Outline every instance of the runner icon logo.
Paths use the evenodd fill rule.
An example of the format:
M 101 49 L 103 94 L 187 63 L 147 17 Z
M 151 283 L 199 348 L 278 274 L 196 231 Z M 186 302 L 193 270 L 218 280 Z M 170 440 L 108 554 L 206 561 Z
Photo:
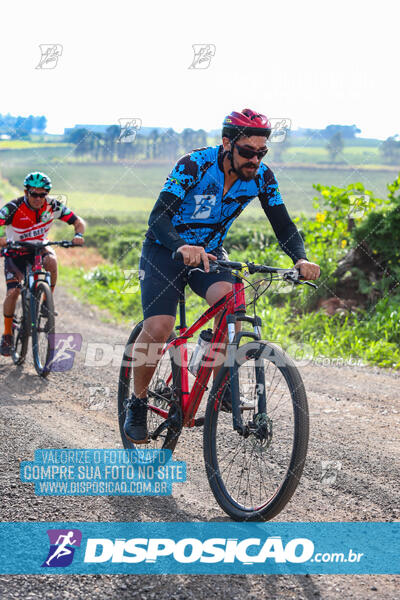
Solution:
M 74 557 L 75 549 L 81 545 L 82 537 L 82 532 L 77 529 L 50 529 L 46 531 L 49 538 L 50 546 L 47 558 L 41 566 L 44 567 L 68 567 L 72 562 Z
M 75 357 L 75 353 L 81 349 L 82 343 L 82 336 L 78 333 L 63 333 L 59 334 L 55 333 L 56 334 L 49 334 L 49 340 L 53 348 L 53 356 L 48 365 L 52 371 L 62 372 L 72 369 Z

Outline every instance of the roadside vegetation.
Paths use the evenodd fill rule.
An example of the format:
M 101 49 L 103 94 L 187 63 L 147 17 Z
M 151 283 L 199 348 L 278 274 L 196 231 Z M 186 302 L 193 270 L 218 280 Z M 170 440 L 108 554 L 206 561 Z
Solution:
M 273 168 L 289 211 L 304 238 L 309 259 L 320 264 L 322 274 L 316 291 L 303 286 L 294 289 L 272 286 L 261 297 L 257 306 L 263 321 L 263 337 L 279 343 L 293 355 L 359 361 L 385 367 L 400 368 L 400 232 L 400 179 L 396 177 L 397 138 L 384 145 L 375 140 L 347 139 L 344 131 L 331 130 L 323 139 L 305 130 L 303 137 L 289 138 L 282 148 L 272 147 L 268 158 L 279 160 Z M 149 213 L 176 157 L 155 156 L 151 148 L 156 135 L 149 143 L 148 159 L 126 164 L 118 159 L 95 161 L 91 155 L 76 152 L 77 144 L 66 138 L 44 143 L 15 139 L 0 142 L 0 205 L 22 193 L 22 181 L 29 169 L 43 170 L 51 176 L 54 185 L 52 192 L 88 221 L 86 244 L 100 254 L 106 262 L 90 269 L 83 263 L 81 267 L 61 266 L 61 280 L 84 300 L 107 309 L 114 318 L 134 322 L 141 318 L 138 262 Z M 225 245 L 232 259 L 248 260 L 282 266 L 291 266 L 291 261 L 279 248 L 271 228 L 255 199 L 230 229 Z M 189 319 L 194 319 L 205 307 L 204 302 L 187 290 Z M 71 230 L 58 222 L 53 231 L 57 238 L 70 237 Z M 185 144 L 194 141 L 186 132 Z M 208 136 L 205 143 L 219 143 Z M 334 134 L 337 142 L 329 143 Z M 343 138 L 338 144 L 338 132 Z
M 313 356 L 317 360 L 329 358 L 400 369 L 400 177 L 391 184 L 387 198 L 379 198 L 358 182 L 343 188 L 316 185 L 315 216 L 300 215 L 294 218 L 305 241 L 309 259 L 320 264 L 322 273 L 316 291 L 305 286 L 293 288 L 278 286 L 275 282 L 257 303 L 258 311 L 263 321 L 263 336 L 280 344 L 299 359 Z M 115 224 L 89 226 L 85 239 L 87 245 L 95 247 L 108 262 L 88 271 L 84 269 L 61 269 L 64 280 L 79 290 L 80 297 L 109 310 L 115 318 L 135 322 L 141 319 L 141 310 L 138 268 L 141 246 L 146 228 L 145 224 Z M 283 254 L 268 223 L 242 218 L 231 229 L 224 245 L 233 260 L 247 260 L 285 267 L 291 266 L 291 260 Z M 187 294 L 189 319 L 195 319 L 206 306 L 204 302 L 188 290 Z M 249 287 L 249 299 L 253 295 Z

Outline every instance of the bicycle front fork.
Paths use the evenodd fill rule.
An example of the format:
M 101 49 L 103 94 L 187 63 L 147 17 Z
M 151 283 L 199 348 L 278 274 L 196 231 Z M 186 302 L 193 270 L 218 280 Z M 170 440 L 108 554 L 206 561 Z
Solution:
M 228 314 L 226 320 L 228 328 L 228 360 L 230 375 L 230 383 L 233 421 L 233 428 L 241 435 L 248 436 L 250 432 L 248 425 L 243 424 L 242 414 L 240 402 L 239 375 L 239 371 L 240 365 L 238 353 L 239 344 L 242 337 L 249 337 L 257 341 L 261 339 L 261 320 L 259 316 L 251 317 L 243 313 Z M 255 356 L 256 361 L 255 368 L 255 377 L 257 400 L 257 412 L 255 416 L 262 415 L 266 415 L 265 373 L 262 364 L 257 364 L 258 357 Z M 253 326 L 253 332 L 249 331 L 242 331 L 236 332 L 235 327 L 236 323 L 241 321 L 250 322 Z M 251 348 L 244 359 L 250 358 Z

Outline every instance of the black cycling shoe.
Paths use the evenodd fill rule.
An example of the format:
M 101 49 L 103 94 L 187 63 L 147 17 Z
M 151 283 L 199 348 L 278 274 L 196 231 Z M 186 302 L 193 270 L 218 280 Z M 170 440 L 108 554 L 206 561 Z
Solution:
M 0 354 L 4 356 L 11 356 L 12 351 L 13 347 L 13 336 L 8 334 L 7 335 L 3 335 L 1 339 L 0 350 Z
M 126 438 L 136 444 L 144 444 L 148 442 L 147 417 L 147 398 L 137 398 L 132 395 L 132 398 L 127 402 L 124 426 L 124 431 Z

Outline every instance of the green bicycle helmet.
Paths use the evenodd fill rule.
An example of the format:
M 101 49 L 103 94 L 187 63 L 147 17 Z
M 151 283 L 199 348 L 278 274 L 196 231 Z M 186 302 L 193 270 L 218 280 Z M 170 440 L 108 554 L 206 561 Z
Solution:
M 31 172 L 25 177 L 24 184 L 25 188 L 31 187 L 38 188 L 43 188 L 47 190 L 51 190 L 52 184 L 50 178 L 43 173 L 39 172 Z

